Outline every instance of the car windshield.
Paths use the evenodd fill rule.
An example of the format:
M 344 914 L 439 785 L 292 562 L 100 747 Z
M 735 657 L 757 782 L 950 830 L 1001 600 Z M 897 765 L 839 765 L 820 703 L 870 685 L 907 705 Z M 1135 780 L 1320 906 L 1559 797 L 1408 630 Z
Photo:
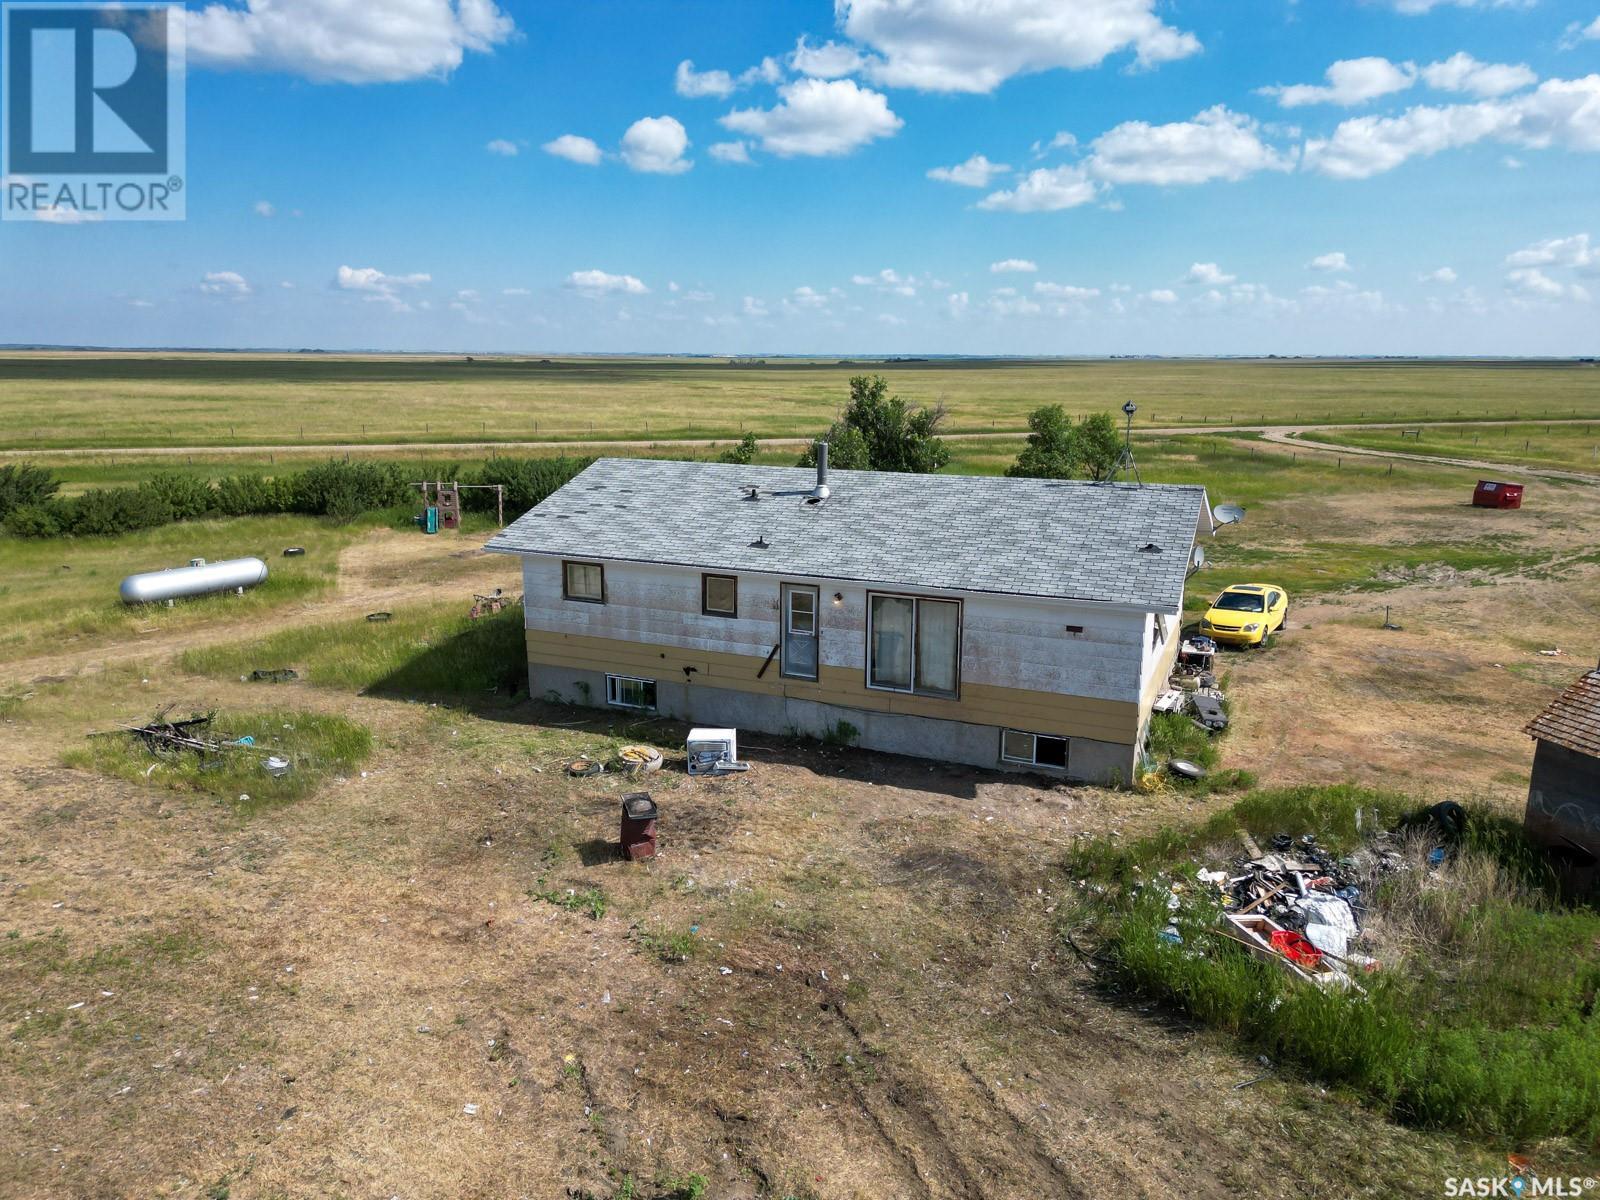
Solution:
M 1227 592 L 1218 597 L 1214 607 L 1219 610 L 1256 613 L 1264 612 L 1264 597 L 1257 593 Z

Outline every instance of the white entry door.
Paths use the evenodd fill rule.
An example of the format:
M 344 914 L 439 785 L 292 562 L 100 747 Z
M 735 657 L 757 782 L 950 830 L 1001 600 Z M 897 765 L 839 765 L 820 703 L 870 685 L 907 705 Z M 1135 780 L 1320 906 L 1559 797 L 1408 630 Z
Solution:
M 786 585 L 781 588 L 782 604 L 781 674 L 786 677 L 814 680 L 818 679 L 819 649 L 819 590 L 816 586 Z

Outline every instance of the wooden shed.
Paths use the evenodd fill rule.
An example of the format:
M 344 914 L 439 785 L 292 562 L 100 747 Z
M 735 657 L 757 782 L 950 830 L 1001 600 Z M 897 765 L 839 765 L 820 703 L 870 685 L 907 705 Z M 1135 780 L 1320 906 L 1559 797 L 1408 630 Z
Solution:
M 1600 866 L 1600 669 L 1588 671 L 1568 688 L 1525 728 L 1537 742 L 1524 826 L 1535 840 L 1560 852 L 1568 861 L 1591 871 Z

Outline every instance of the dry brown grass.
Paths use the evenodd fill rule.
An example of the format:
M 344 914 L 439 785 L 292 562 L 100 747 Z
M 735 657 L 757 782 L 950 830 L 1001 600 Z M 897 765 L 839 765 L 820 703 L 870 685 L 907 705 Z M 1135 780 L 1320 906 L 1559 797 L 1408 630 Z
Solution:
M 1437 1195 L 1444 1175 L 1495 1171 L 1499 1150 L 1394 1128 L 1319 1088 L 1263 1072 L 1254 1061 L 1153 1011 L 1111 1002 L 1053 933 L 1064 851 L 1079 833 L 1136 833 L 1203 815 L 1214 801 L 1039 786 L 1035 781 L 752 737 L 750 775 L 692 782 L 675 763 L 649 781 L 663 807 L 663 856 L 636 866 L 611 858 L 621 777 L 574 782 L 552 769 L 563 757 L 630 739 L 674 747 L 682 731 L 533 706 L 469 713 L 293 685 L 273 688 L 270 703 L 340 713 L 371 727 L 377 745 L 367 770 L 291 806 L 245 819 L 233 807 L 60 767 L 85 730 L 173 699 L 202 708 L 260 706 L 262 686 L 183 677 L 172 664 L 178 641 L 43 652 L 26 669 L 61 668 L 0 720 L 0 1197 L 312 1197 L 562 1197 L 570 1187 L 609 1198 L 630 1175 L 648 1197 L 657 1177 L 706 1174 L 714 1198 Z M 1376 644 L 1412 658 L 1376 658 L 1373 631 L 1336 606 L 1303 613 L 1277 651 L 1231 659 L 1241 716 L 1229 759 L 1283 781 L 1349 775 L 1446 792 L 1516 768 L 1526 752 L 1515 727 L 1548 687 L 1492 667 L 1509 647 L 1494 588 L 1403 589 L 1406 631 Z M 497 569 L 443 541 L 392 535 L 347 550 L 332 610 L 436 582 L 465 596 Z M 1563 610 L 1594 603 L 1591 575 L 1529 582 L 1518 594 L 1538 617 L 1515 636 L 1544 637 Z M 603 889 L 605 916 L 568 911 L 530 892 Z M 1429 697 L 1444 680 L 1466 699 L 1445 708 Z

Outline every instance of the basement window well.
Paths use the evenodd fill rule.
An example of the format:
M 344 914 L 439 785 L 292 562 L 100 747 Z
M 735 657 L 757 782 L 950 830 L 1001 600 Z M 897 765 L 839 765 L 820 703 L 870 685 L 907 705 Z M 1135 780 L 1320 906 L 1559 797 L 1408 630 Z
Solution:
M 1004 762 L 1064 770 L 1068 764 L 1068 739 L 1060 737 L 1014 730 L 1005 730 L 1002 737 L 1001 757 Z
M 648 711 L 655 711 L 657 707 L 657 686 L 654 680 L 608 674 L 606 678 L 607 704 L 616 707 Z

